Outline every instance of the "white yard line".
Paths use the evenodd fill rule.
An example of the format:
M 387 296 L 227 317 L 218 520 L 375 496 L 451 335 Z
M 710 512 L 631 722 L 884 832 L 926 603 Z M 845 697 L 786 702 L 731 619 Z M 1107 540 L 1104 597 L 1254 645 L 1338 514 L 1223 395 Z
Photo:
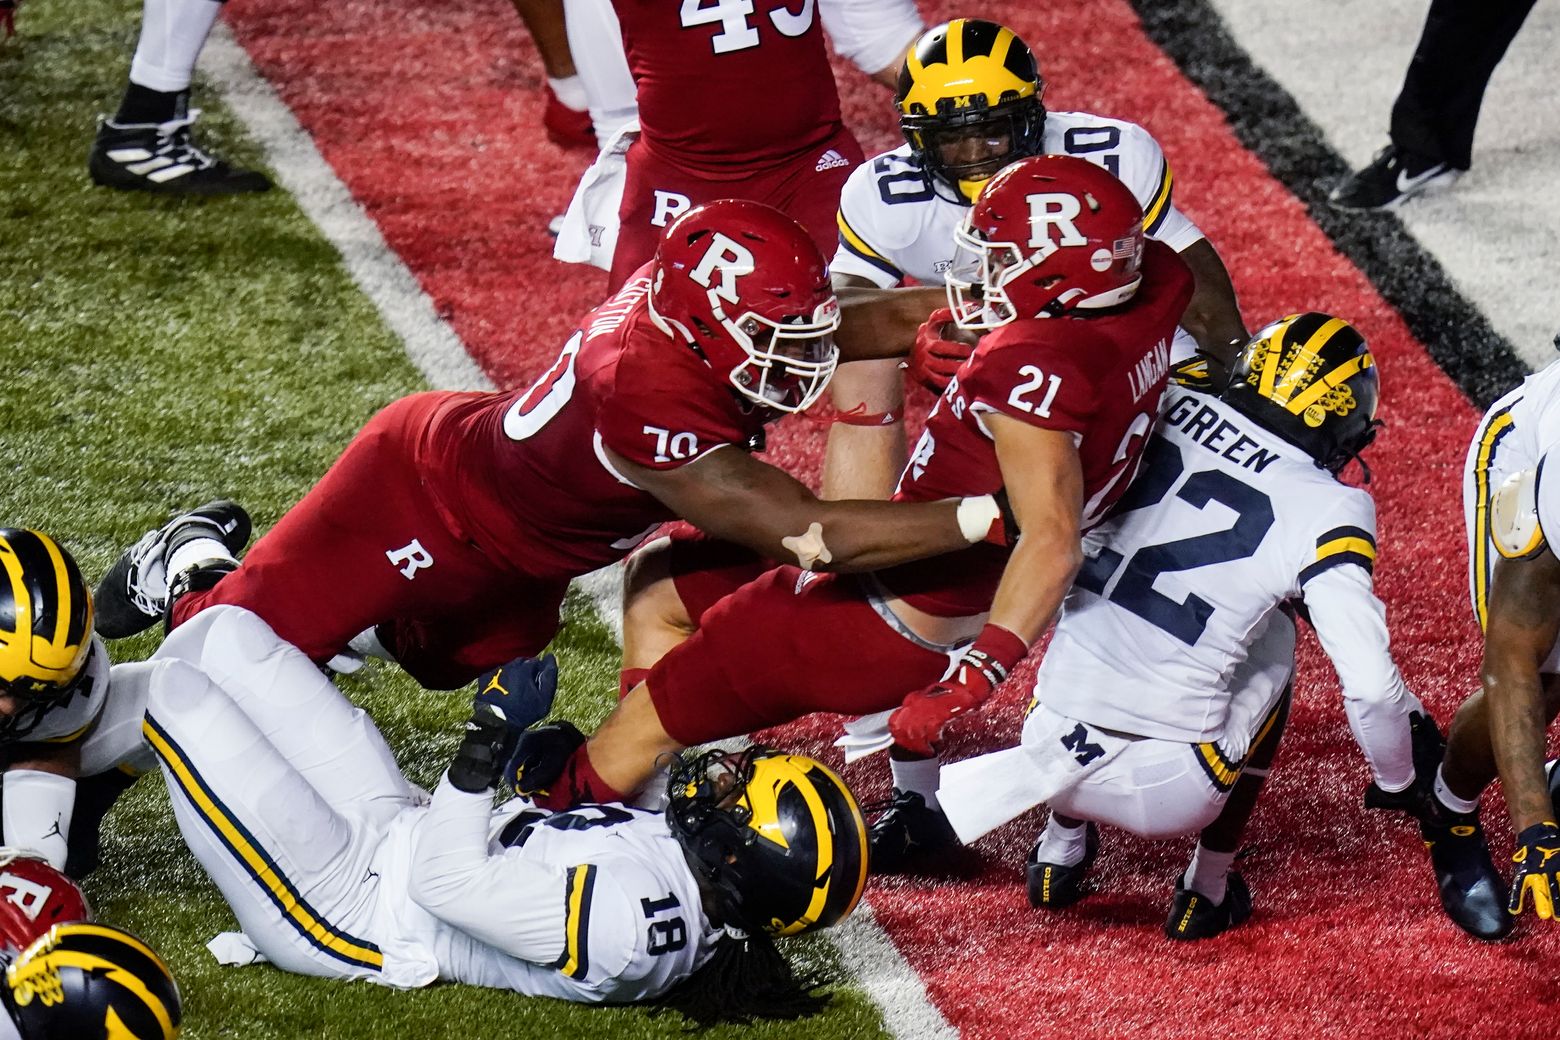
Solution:
M 406 353 L 431 386 L 444 389 L 492 389 L 492 385 L 399 256 L 389 248 L 375 223 L 356 202 L 271 85 L 261 77 L 228 28 L 219 22 L 202 54 L 199 71 L 220 90 L 227 105 L 262 147 L 280 185 L 294 196 L 305 213 L 339 251 L 350 274 L 404 344 Z M 924 984 L 864 904 L 848 923 L 828 933 L 863 989 L 881 1010 L 888 1033 L 898 1040 L 953 1040 L 959 1035 L 931 1002 Z M 577 580 L 617 639 L 621 641 L 622 567 L 613 565 Z
M 1560 193 L 1555 190 L 1555 171 L 1560 168 L 1560 124 L 1554 93 L 1555 54 L 1560 50 L 1560 4 L 1537 3 L 1490 81 L 1476 133 L 1471 171 L 1447 193 L 1409 201 L 1399 212 L 1405 226 L 1442 265 L 1462 293 L 1513 346 L 1529 367 L 1542 367 L 1557 357 L 1551 343 L 1560 322 L 1556 291 L 1560 284 Z M 1345 159 L 1359 169 L 1386 143 L 1391 109 L 1424 23 L 1428 0 L 1210 0 L 1241 47 L 1289 93 Z
M 220 90 L 226 103 L 262 147 L 280 185 L 296 199 L 302 209 L 340 253 L 348 272 L 403 343 L 407 355 L 432 387 L 442 389 L 493 389 L 493 383 L 475 362 L 401 258 L 389 248 L 376 224 L 355 200 L 273 88 L 259 73 L 225 24 L 218 22 L 200 58 L 199 71 Z

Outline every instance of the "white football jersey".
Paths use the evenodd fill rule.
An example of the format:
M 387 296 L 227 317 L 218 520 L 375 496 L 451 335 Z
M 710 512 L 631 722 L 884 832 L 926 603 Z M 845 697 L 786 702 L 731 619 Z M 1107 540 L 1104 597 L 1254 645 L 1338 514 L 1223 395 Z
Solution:
M 933 191 L 908 143 L 872 159 L 852 172 L 842 192 L 838 217 L 840 240 L 830 271 L 862 277 L 880 287 L 895 286 L 908 277 L 928 285 L 940 284 L 954 254 L 953 234 L 969 207 Z M 1130 122 L 1079 112 L 1047 112 L 1042 143 L 1045 153 L 1074 155 L 1106 168 L 1125 183 L 1144 208 L 1146 233 L 1179 252 L 1203 238 L 1202 232 L 1173 205 L 1171 170 L 1157 142 L 1144 128 Z
M 658 997 L 694 973 L 707 960 L 720 933 L 705 916 L 696 880 L 661 813 L 616 805 L 592 805 L 553 815 L 518 799 L 489 810 L 485 796 L 465 796 L 444 782 L 431 806 L 406 810 L 392 825 L 373 866 L 380 874 L 381 936 L 387 959 L 416 960 L 418 951 L 431 956 L 441 979 L 581 1002 L 634 1002 Z M 411 880 L 412 860 L 422 842 L 436 849 L 458 848 L 466 815 L 486 815 L 488 843 L 461 864 L 464 907 L 440 907 L 446 918 L 463 914 L 480 920 L 480 927 L 458 927 L 419 906 Z M 555 938 L 558 957 L 545 965 L 504 952 L 502 943 L 533 950 Z
M 1416 707 L 1388 653 L 1384 611 L 1372 591 L 1370 575 L 1376 553 L 1374 502 L 1366 491 L 1342 484 L 1304 453 L 1214 396 L 1174 386 L 1164 394 L 1160 423 L 1138 476 L 1109 518 L 1084 537 L 1085 562 L 1068 596 L 1038 674 L 1035 698 L 1060 714 L 1124 733 L 1194 743 L 1220 740 L 1229 716 L 1231 677 L 1246 659 L 1255 631 L 1288 601 L 1303 599 L 1319 636 L 1339 673 L 1355 730 L 1379 779 L 1399 788 L 1412 777 L 1406 711 Z
M 103 711 L 109 692 L 110 660 L 102 640 L 94 634 L 85 669 L 88 682 L 62 704 L 45 713 L 37 727 L 26 736 L 27 741 L 55 743 L 66 743 L 84 736 Z
M 1471 443 L 1465 465 L 1464 502 L 1469 551 L 1470 594 L 1475 615 L 1482 629 L 1485 625 L 1489 582 L 1499 553 L 1492 542 L 1490 501 L 1510 476 L 1537 467 L 1539 475 L 1534 495 L 1539 521 L 1552 550 L 1560 538 L 1560 498 L 1560 458 L 1552 458 L 1560 447 L 1560 360 L 1535 373 L 1494 403 L 1483 418 Z M 1547 672 L 1560 672 L 1560 643 L 1543 669 Z

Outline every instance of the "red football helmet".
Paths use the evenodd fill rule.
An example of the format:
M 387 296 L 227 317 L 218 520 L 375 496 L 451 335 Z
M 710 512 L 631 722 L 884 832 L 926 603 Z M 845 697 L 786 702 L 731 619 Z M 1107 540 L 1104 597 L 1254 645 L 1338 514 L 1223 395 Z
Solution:
M 721 200 L 693 208 L 674 221 L 659 244 L 649 302 L 651 317 L 663 331 L 688 343 L 718 373 L 724 374 L 740 394 L 764 407 L 789 412 L 802 411 L 818 399 L 833 374 L 839 353 L 832 337 L 840 322 L 838 303 L 830 285 L 826 262 L 809 235 L 793 220 L 769 206 L 750 201 Z
M 1129 300 L 1140 283 L 1144 238 L 1142 209 L 1130 190 L 1108 171 L 1083 159 L 1060 155 L 1026 157 L 994 175 L 955 233 L 957 252 L 945 276 L 950 307 L 960 328 L 987 330 L 1016 320 L 1063 314 L 1071 310 L 1109 308 Z
M 0 847 L 0 948 L 24 949 L 56 924 L 91 920 L 91 912 L 83 894 L 69 878 L 40 859 L 16 849 Z

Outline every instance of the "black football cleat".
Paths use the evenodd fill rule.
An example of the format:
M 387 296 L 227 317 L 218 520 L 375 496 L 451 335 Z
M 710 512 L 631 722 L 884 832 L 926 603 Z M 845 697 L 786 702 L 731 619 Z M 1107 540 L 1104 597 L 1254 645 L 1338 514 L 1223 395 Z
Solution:
M 192 108 L 187 114 L 162 123 L 120 124 L 106 118 L 100 123 L 89 157 L 88 168 L 92 181 L 99 186 L 167 195 L 209 196 L 262 192 L 269 190 L 271 182 L 263 173 L 234 167 L 200 149 L 193 140 L 191 128 L 201 111 Z
M 946 816 L 940 809 L 929 809 L 922 794 L 895 789 L 891 801 L 869 829 L 869 871 L 874 874 L 904 873 L 933 865 L 940 858 L 963 847 Z
M 216 500 L 179 515 L 161 527 L 147 532 L 115 562 L 99 584 L 95 596 L 95 631 L 105 639 L 118 639 L 138 634 L 162 620 L 170 601 L 170 576 L 165 572 L 169 554 L 193 538 L 219 539 L 233 558 L 248 544 L 252 522 L 244 509 L 232 501 Z M 203 561 L 195 567 L 213 572 L 231 570 L 232 559 Z
M 1167 937 L 1177 941 L 1193 941 L 1215 937 L 1245 922 L 1252 914 L 1252 900 L 1249 888 L 1239 873 L 1231 870 L 1227 879 L 1227 891 L 1223 901 L 1216 904 L 1204 895 L 1185 887 L 1184 873 L 1177 876 L 1175 893 L 1164 930 Z
M 1502 940 L 1512 929 L 1515 920 L 1507 910 L 1507 887 L 1493 864 L 1477 813 L 1453 814 L 1436 804 L 1444 822 L 1421 822 L 1421 830 L 1437 880 L 1441 903 L 1447 915 L 1468 934 L 1486 941 Z
M 1330 193 L 1329 200 L 1335 208 L 1350 210 L 1392 210 L 1413 197 L 1446 189 L 1456 182 L 1463 172 L 1444 163 L 1388 145 L 1380 151 L 1369 165 L 1348 177 Z
M 1070 865 L 1039 861 L 1040 842 L 1036 843 L 1026 864 L 1028 898 L 1031 905 L 1037 908 L 1056 910 L 1070 906 L 1078 902 L 1093 890 L 1085 884 L 1086 876 L 1097 856 L 1100 840 L 1097 826 L 1092 822 L 1087 822 L 1084 856 L 1077 865 Z

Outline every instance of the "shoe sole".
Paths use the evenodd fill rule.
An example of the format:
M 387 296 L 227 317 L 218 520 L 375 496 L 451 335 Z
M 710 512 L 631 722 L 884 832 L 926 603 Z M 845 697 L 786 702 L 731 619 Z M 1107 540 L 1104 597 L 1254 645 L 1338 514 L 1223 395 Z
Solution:
M 136 635 L 153 627 L 162 617 L 143 614 L 123 592 L 127 585 L 132 562 L 130 550 L 125 550 L 98 584 L 94 598 L 97 607 L 93 628 L 103 639 L 121 639 Z M 252 522 L 246 511 L 236 503 L 229 500 L 215 500 L 172 518 L 161 530 L 181 517 L 189 516 L 198 517 L 215 525 L 228 552 L 236 556 L 247 544 L 252 533 Z M 233 522 L 233 530 L 223 529 L 223 517 L 211 513 L 226 514 Z
M 1395 197 L 1390 201 L 1374 206 L 1351 204 L 1337 200 L 1330 193 L 1326 201 L 1335 209 L 1348 212 L 1395 212 L 1412 199 L 1441 194 L 1453 187 L 1460 178 L 1463 171 L 1447 171 L 1406 192 Z
M 236 179 L 225 182 L 193 182 L 186 184 L 176 181 L 160 184 L 112 169 L 106 171 L 95 163 L 88 162 L 90 179 L 97 186 L 123 191 L 133 191 L 162 196 L 211 197 L 244 194 L 268 193 L 273 183 L 261 174 L 253 173 L 253 180 Z

